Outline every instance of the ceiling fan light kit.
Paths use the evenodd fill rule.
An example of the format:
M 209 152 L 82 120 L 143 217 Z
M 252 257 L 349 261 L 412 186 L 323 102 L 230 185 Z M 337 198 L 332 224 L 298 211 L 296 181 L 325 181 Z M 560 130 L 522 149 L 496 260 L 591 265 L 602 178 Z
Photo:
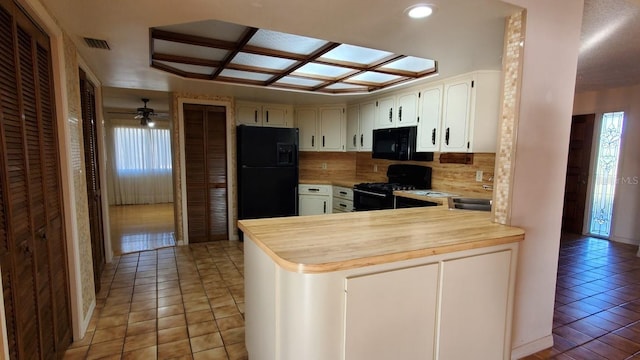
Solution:
M 155 122 L 150 116 L 156 115 L 155 114 L 153 108 L 149 108 L 148 109 L 147 104 L 149 101 L 149 99 L 145 98 L 140 99 L 143 101 L 144 105 L 143 107 L 137 109 L 137 114 L 135 117 L 136 119 L 140 119 L 140 125 L 144 126 L 153 127 L 155 126 Z

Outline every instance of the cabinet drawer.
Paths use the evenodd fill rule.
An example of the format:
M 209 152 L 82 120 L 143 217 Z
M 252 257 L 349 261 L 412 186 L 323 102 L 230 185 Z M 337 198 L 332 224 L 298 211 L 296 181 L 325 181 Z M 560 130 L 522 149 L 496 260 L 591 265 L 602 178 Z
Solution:
M 298 193 L 301 194 L 305 194 L 326 195 L 331 195 L 331 186 L 329 185 L 322 185 L 304 184 L 300 184 L 299 187 Z
M 345 200 L 340 198 L 334 197 L 333 200 L 333 213 L 340 212 L 352 212 L 353 210 L 353 202 L 349 200 Z
M 348 200 L 353 200 L 353 189 L 339 186 L 333 186 L 333 195 L 334 197 L 343 199 Z

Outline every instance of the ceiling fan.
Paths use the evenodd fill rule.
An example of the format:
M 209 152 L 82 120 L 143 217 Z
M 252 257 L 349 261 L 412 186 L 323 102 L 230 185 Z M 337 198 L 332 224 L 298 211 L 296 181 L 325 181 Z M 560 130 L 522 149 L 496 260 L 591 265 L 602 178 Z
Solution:
M 155 121 L 150 117 L 156 115 L 153 109 L 146 106 L 150 99 L 145 98 L 141 98 L 145 106 L 137 108 L 137 114 L 134 119 L 139 119 L 142 126 L 155 127 Z
M 147 98 L 142 98 L 143 106 L 136 109 L 136 111 L 125 112 L 121 111 L 108 111 L 108 113 L 113 114 L 126 114 L 135 115 L 133 119 L 139 120 L 141 126 L 154 127 L 155 125 L 155 118 L 166 118 L 169 114 L 161 113 L 156 113 L 153 108 L 148 107 L 148 102 L 151 101 Z

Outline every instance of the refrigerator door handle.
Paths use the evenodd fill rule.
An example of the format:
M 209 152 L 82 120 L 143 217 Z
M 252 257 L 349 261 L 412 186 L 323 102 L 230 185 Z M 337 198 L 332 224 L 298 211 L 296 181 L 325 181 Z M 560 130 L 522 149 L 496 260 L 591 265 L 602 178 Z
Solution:
M 294 196 L 295 216 L 298 216 L 299 214 L 298 196 L 298 186 L 295 186 L 294 189 Z

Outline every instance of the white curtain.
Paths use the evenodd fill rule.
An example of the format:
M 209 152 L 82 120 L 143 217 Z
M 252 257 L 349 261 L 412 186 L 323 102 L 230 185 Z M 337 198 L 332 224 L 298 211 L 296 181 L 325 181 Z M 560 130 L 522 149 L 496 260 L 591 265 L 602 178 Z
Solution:
M 168 128 L 157 127 L 153 128 L 138 126 L 115 121 L 111 124 L 108 134 L 109 159 L 108 163 L 109 203 L 113 205 L 138 204 L 149 204 L 173 202 L 173 194 L 170 132 Z

